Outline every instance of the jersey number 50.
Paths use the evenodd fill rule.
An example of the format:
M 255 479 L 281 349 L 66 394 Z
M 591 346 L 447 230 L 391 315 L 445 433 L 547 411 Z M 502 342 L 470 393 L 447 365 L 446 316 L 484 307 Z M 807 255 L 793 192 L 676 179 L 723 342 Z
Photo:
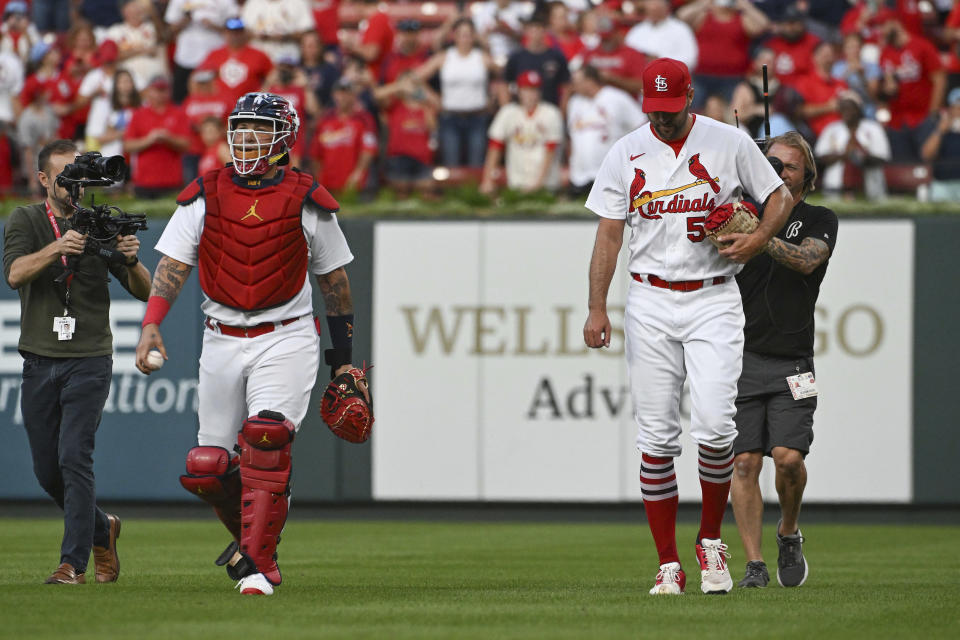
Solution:
M 704 227 L 705 217 L 703 216 L 695 216 L 686 218 L 687 226 L 687 236 L 690 241 L 695 243 L 703 241 L 706 237 L 706 232 Z

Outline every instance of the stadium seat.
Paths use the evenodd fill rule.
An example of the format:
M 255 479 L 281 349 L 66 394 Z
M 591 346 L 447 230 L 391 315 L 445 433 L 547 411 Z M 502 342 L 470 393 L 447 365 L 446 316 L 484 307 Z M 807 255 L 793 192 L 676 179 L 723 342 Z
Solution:
M 929 186 L 932 179 L 932 172 L 930 166 L 925 164 L 889 164 L 884 167 L 884 173 L 889 193 L 899 193 L 914 194 L 919 201 L 927 201 L 929 197 Z

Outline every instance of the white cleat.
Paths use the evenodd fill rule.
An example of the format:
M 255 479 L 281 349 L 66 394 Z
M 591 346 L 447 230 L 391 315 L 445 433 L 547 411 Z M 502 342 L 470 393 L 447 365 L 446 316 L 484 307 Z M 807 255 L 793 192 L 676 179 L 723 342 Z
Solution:
M 683 594 L 685 586 L 685 575 L 679 563 L 675 562 L 662 564 L 656 578 L 656 582 L 653 588 L 649 591 L 650 595 L 678 595 Z
M 265 577 L 262 573 L 256 573 L 242 578 L 237 584 L 235 588 L 240 588 L 241 594 L 248 595 L 272 595 L 274 590 L 272 585 Z
M 704 594 L 726 594 L 733 588 L 733 581 L 725 560 L 731 556 L 727 552 L 727 546 L 719 539 L 704 539 L 696 547 L 696 551 L 701 570 L 701 589 Z

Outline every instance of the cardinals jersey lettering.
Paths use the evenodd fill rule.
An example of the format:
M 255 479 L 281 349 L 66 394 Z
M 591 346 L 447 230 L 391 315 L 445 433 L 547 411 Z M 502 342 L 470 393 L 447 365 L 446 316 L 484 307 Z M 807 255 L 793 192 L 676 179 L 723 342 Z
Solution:
M 629 268 L 632 273 L 657 276 L 670 281 L 696 280 L 737 273 L 741 266 L 719 255 L 715 246 L 705 240 L 704 218 L 715 206 L 743 199 L 745 191 L 761 203 L 783 183 L 750 136 L 735 128 L 703 116 L 698 115 L 678 156 L 669 145 L 657 138 L 648 124 L 627 134 L 615 143 L 604 159 L 585 206 L 601 217 L 626 220 L 631 229 Z

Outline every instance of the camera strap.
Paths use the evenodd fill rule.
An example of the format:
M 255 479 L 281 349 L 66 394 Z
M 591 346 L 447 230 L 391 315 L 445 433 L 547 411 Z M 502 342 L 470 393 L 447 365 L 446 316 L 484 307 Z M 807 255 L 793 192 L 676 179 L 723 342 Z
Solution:
M 74 274 L 69 270 L 68 263 L 66 256 L 61 255 L 60 259 L 65 269 L 67 269 L 66 278 L 66 284 L 65 303 L 64 316 L 68 316 L 68 311 L 70 296 L 70 288 Z M 47 215 L 57 241 L 61 238 L 61 233 L 52 210 L 48 201 L 44 201 Z

